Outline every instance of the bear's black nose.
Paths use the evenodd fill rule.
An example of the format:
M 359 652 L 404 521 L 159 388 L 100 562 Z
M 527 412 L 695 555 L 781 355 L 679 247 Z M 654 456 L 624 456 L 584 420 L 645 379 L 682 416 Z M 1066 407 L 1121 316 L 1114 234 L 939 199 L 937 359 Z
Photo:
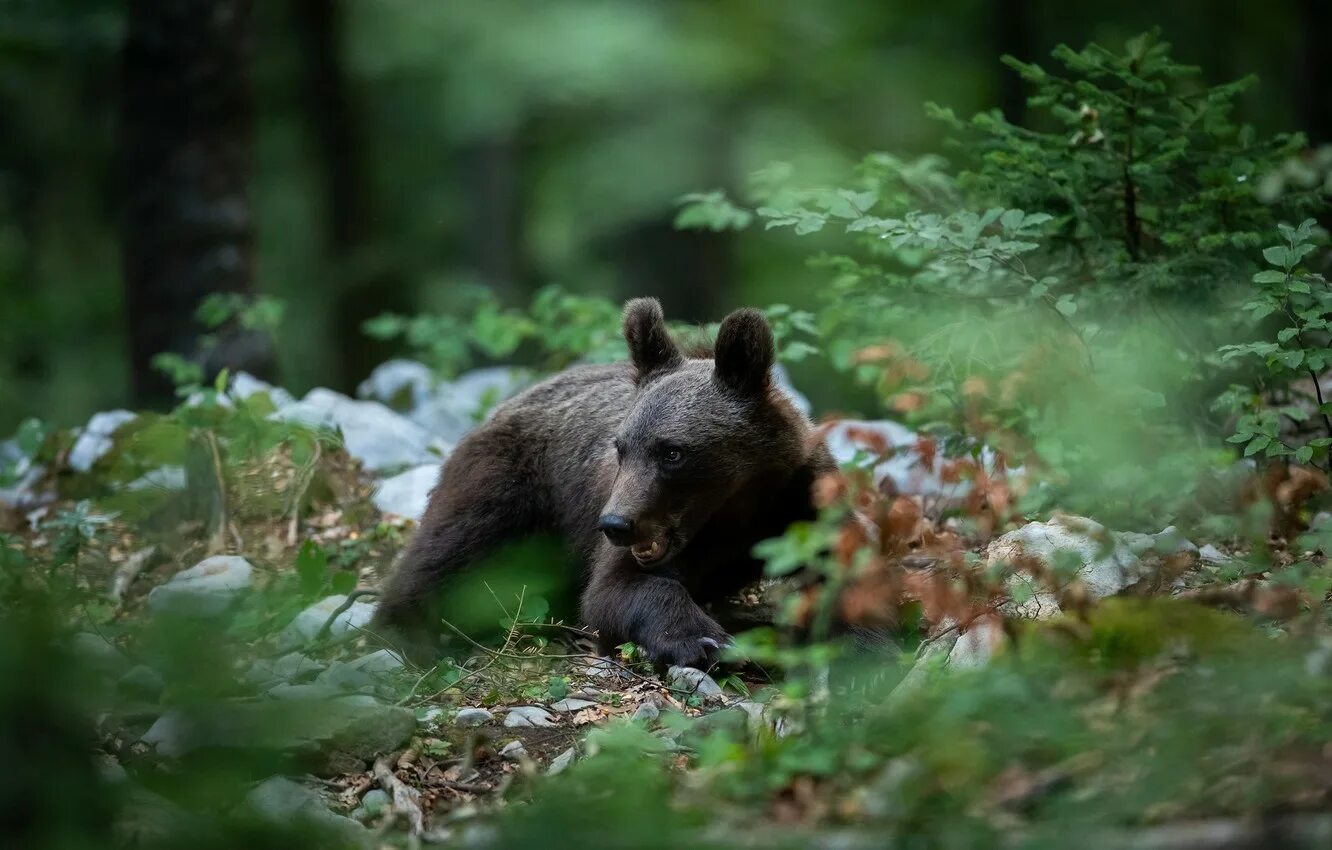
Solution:
M 632 541 L 632 535 L 634 528 L 634 522 L 618 514 L 607 514 L 600 517 L 598 527 L 606 536 L 612 544 L 619 546 L 629 545 Z

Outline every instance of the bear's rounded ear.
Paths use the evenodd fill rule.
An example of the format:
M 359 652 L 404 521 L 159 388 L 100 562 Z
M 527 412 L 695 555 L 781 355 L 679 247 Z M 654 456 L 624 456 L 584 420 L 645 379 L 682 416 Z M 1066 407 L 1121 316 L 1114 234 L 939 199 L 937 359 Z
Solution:
M 714 347 L 715 380 L 728 390 L 741 395 L 756 396 L 766 391 L 770 380 L 770 372 L 776 354 L 773 335 L 766 319 L 760 311 L 749 307 L 729 314 L 721 324 Z
M 636 370 L 636 380 L 641 382 L 654 373 L 673 369 L 683 364 L 684 357 L 667 330 L 661 305 L 656 298 L 638 298 L 626 302 L 623 317 L 623 334 L 628 346 L 631 360 Z

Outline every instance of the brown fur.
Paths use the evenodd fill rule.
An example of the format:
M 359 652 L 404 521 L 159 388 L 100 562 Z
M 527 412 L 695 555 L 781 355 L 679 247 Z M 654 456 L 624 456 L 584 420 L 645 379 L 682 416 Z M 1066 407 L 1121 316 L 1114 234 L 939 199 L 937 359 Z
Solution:
M 641 298 L 626 304 L 624 326 L 632 363 L 575 367 L 548 379 L 498 407 L 491 419 L 463 440 L 446 463 L 422 521 L 380 603 L 377 620 L 382 625 L 418 638 L 436 631 L 436 604 L 449 579 L 501 544 L 528 535 L 553 532 L 563 537 L 585 567 L 582 615 L 599 633 L 602 650 L 633 640 L 659 663 L 697 664 L 708 659 L 729 636 L 699 605 L 719 600 L 759 577 L 762 565 L 749 554 L 756 541 L 780 534 L 791 521 L 812 516 L 810 486 L 834 465 L 823 443 L 811 439 L 812 426 L 768 380 L 773 358 L 772 333 L 760 312 L 742 309 L 725 318 L 711 358 L 686 357 L 667 332 L 658 302 Z M 613 546 L 597 525 L 605 513 L 633 520 L 632 542 L 662 540 L 666 555 L 642 564 L 624 546 Z

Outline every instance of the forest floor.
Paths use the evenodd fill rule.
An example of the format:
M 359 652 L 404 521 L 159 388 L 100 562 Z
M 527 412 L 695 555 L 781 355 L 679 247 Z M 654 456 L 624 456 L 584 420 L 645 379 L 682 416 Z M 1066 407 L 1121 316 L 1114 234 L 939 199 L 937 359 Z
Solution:
M 222 457 L 209 430 L 194 430 L 189 443 L 207 449 L 194 467 L 213 470 L 213 488 L 150 489 L 151 510 L 138 506 L 145 490 L 95 483 L 118 463 L 114 451 L 89 474 L 70 469 L 77 441 L 57 436 L 42 479 L 28 485 L 51 494 L 38 509 L 0 511 L 6 568 L 23 572 L 8 594 L 38 589 L 75 635 L 66 643 L 87 676 L 79 703 L 95 721 L 101 781 L 121 790 L 117 834 L 149 845 L 197 828 L 201 816 L 301 827 L 322 835 L 315 846 L 441 842 L 463 846 L 866 846 L 1065 846 L 1070 829 L 1092 846 L 1191 847 L 1326 846 L 1332 829 L 1332 653 L 1322 555 L 1279 537 L 1262 561 L 1231 539 L 1200 549 L 1172 534 L 1115 536 L 1111 553 L 1086 548 L 1074 585 L 1085 596 L 1097 588 L 1104 564 L 1130 565 L 1133 579 L 1109 590 L 1052 618 L 1025 616 L 1020 608 L 1042 602 L 1041 589 L 990 602 L 989 615 L 960 625 L 929 614 L 931 592 L 958 579 L 924 561 L 914 567 L 916 598 L 902 610 L 892 649 L 869 653 L 742 638 L 748 658 L 711 671 L 655 670 L 632 657 L 599 658 L 580 623 L 552 619 L 540 597 L 492 595 L 495 641 L 455 640 L 450 654 L 428 669 L 403 661 L 368 627 L 373 595 L 415 524 L 374 506 L 381 480 L 335 440 L 300 450 L 287 437 Z M 1088 527 L 1056 518 L 1010 531 L 1068 538 L 1073 550 Z M 966 569 L 984 571 L 986 544 L 953 536 Z M 925 516 L 926 536 L 944 533 L 944 520 Z M 162 438 L 157 420 L 136 432 Z

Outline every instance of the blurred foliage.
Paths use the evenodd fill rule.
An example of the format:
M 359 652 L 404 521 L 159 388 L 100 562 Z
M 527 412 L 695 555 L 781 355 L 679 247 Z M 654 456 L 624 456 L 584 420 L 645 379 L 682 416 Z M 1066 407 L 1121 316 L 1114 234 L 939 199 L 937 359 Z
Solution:
M 658 3 L 555 0 L 541 4 L 488 0 L 334 3 L 329 44 L 311 44 L 310 3 L 254 3 L 255 153 L 252 196 L 258 233 L 257 290 L 289 304 L 287 331 L 281 338 L 281 383 L 299 394 L 313 385 L 353 388 L 376 363 L 340 360 L 360 322 L 389 309 L 403 315 L 450 312 L 463 281 L 490 287 L 506 308 L 526 303 L 540 286 L 558 282 L 574 294 L 658 295 L 676 318 L 702 322 L 744 303 L 814 306 L 821 278 L 799 262 L 805 248 L 784 238 L 739 242 L 723 236 L 672 238 L 649 253 L 633 234 L 666 232 L 676 198 L 699 189 L 739 189 L 746 175 L 775 160 L 791 162 L 811 181 L 833 178 L 869 147 L 918 154 L 937 150 L 943 129 L 919 108 L 926 100 L 948 104 L 962 114 L 1003 100 L 1006 110 L 1022 107 L 995 56 L 1007 51 L 1030 61 L 1060 42 L 1111 44 L 1156 23 L 1180 41 L 1180 54 L 1224 78 L 1257 71 L 1263 85 L 1240 94 L 1240 112 L 1263 132 L 1299 126 L 1302 65 L 1292 53 L 1300 16 L 1295 6 L 1258 7 L 1235 0 L 1193 0 L 1165 5 L 1094 0 L 1071 7 L 1050 0 L 795 4 L 728 0 Z M 9 432 L 29 410 L 65 425 L 126 402 L 129 381 L 119 267 L 118 50 L 125 37 L 124 0 L 12 0 L 0 8 L 0 304 L 0 432 Z M 821 406 L 847 406 L 844 387 L 813 362 L 803 366 Z M 705 290 L 691 277 L 693 255 L 718 269 Z M 341 112 L 328 105 L 326 79 L 337 80 Z M 332 78 L 316 61 L 330 55 Z

